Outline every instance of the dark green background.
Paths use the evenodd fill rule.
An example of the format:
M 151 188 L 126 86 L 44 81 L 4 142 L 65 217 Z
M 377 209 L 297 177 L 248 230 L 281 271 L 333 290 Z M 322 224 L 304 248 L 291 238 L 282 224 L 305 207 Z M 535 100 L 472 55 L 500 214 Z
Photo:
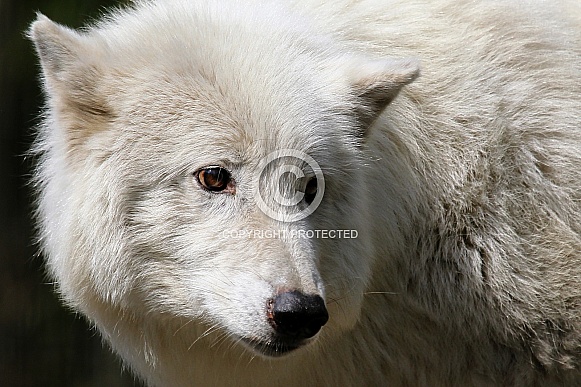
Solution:
M 35 12 L 39 11 L 56 21 L 72 27 L 78 27 L 98 16 L 108 7 L 119 2 L 87 0 L 80 1 L 0 0 L 0 297 L 0 386 L 133 386 L 132 378 L 128 371 L 121 371 L 121 364 L 84 319 L 62 306 L 44 274 L 41 257 L 36 254 L 31 217 L 31 192 L 27 184 L 32 162 L 23 156 L 31 143 L 42 103 L 42 97 L 38 79 L 38 66 L 31 43 L 25 39 L 24 32 L 35 17 Z

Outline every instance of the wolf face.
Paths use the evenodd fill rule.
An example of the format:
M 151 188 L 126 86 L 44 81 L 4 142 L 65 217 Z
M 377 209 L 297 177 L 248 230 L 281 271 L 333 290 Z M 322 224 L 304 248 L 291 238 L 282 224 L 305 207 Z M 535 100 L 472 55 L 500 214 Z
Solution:
M 366 185 L 365 132 L 380 111 L 396 96 L 400 88 L 419 75 L 414 61 L 370 59 L 348 54 L 330 39 L 305 27 L 295 28 L 299 15 L 285 28 L 273 28 L 273 23 L 285 21 L 266 6 L 259 15 L 236 5 L 227 12 L 215 6 L 172 2 L 154 4 L 143 3 L 119 25 L 114 18 L 84 33 L 73 32 L 40 16 L 29 31 L 41 59 L 49 110 L 38 144 L 41 161 L 37 176 L 40 187 L 39 214 L 43 244 L 51 271 L 65 299 L 92 319 L 110 338 L 116 336 L 110 322 L 127 313 L 137 322 L 141 319 L 185 321 L 182 331 L 193 330 L 241 345 L 265 356 L 279 356 L 311 342 L 324 324 L 323 336 L 351 328 L 358 318 L 362 295 L 374 263 L 366 220 L 356 214 L 368 212 L 365 192 L 375 189 Z M 316 201 L 316 207 L 305 218 L 295 216 Z M 336 230 L 356 230 L 349 239 Z M 284 149 L 292 153 L 270 157 Z M 292 202 L 281 206 L 281 198 Z

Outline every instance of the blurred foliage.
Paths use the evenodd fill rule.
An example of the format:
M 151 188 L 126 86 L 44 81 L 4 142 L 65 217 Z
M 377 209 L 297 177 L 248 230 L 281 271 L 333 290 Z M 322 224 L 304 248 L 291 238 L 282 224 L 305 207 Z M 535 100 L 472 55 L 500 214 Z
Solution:
M 79 27 L 103 13 L 106 8 L 122 3 L 118 1 L 88 0 L 79 1 L 67 0 L 0 0 L 0 299 L 0 386 L 130 386 L 137 385 L 128 371 L 122 371 L 121 364 L 86 321 L 63 306 L 45 276 L 41 257 L 36 252 L 31 216 L 32 194 L 27 182 L 33 162 L 24 156 L 33 138 L 33 128 L 41 111 L 42 101 L 38 72 L 39 68 L 32 45 L 25 37 L 26 28 L 35 18 L 35 12 L 41 12 L 59 23 L 73 27 Z

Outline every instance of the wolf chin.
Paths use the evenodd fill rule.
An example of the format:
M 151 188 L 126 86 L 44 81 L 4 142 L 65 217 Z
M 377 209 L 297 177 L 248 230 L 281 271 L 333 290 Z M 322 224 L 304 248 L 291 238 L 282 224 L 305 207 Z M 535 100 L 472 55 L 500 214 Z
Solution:
M 93 323 L 136 376 L 152 386 L 218 386 L 581 385 L 581 7 L 578 1 L 497 1 L 299 0 L 280 3 L 265 1 L 138 1 L 80 31 L 70 30 L 40 15 L 28 31 L 40 58 L 47 107 L 35 143 L 38 230 L 48 269 L 66 303 Z M 286 154 L 265 167 L 261 161 L 282 149 L 307 157 Z M 329 238 L 329 230 L 353 230 L 353 239 L 336 232 Z M 304 217 L 294 215 L 316 204 L 316 209 Z M 276 209 L 277 218 L 264 213 L 263 206 Z M 279 205 L 280 200 L 300 199 L 290 206 Z

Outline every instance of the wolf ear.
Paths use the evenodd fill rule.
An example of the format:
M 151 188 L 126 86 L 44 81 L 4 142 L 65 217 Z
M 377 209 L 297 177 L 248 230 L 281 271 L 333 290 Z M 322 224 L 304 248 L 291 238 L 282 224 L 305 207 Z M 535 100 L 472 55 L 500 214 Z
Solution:
M 64 79 L 70 67 L 74 67 L 80 56 L 82 49 L 81 38 L 76 32 L 53 22 L 47 17 L 41 14 L 37 14 L 37 20 L 32 23 L 28 32 L 28 37 L 34 42 L 45 76 L 50 79 L 56 81 Z
M 352 92 L 357 99 L 356 113 L 362 126 L 364 133 L 384 109 L 393 101 L 404 86 L 414 81 L 419 75 L 419 65 L 417 61 L 413 59 L 402 59 L 368 60 L 362 61 L 356 61 L 354 66 L 350 68 L 350 80 Z
M 108 118 L 109 110 L 104 102 L 104 97 L 99 95 L 97 88 L 98 80 L 101 76 L 98 66 L 92 58 L 100 58 L 99 46 L 93 43 L 86 37 L 72 30 L 55 23 L 42 14 L 37 14 L 37 20 L 33 22 L 28 32 L 28 37 L 33 41 L 41 63 L 47 95 L 59 108 L 61 112 L 71 113 L 85 120 Z

